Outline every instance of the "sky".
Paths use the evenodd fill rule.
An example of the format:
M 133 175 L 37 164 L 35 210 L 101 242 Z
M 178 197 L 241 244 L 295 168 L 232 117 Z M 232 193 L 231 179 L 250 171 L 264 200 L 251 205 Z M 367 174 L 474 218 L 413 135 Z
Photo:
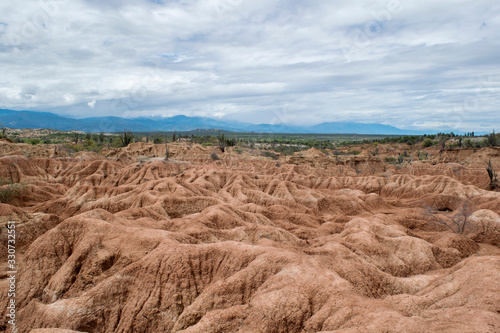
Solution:
M 451 129 L 485 131 L 500 128 L 500 2 L 489 0 L 224 0 L 71 0 L 27 0 L 20 2 L 0 0 L 0 108 L 19 110 L 46 111 L 77 118 L 110 115 L 124 117 L 168 117 L 181 114 L 257 123 L 308 125 L 332 121 L 350 121 L 391 125 L 404 129 Z

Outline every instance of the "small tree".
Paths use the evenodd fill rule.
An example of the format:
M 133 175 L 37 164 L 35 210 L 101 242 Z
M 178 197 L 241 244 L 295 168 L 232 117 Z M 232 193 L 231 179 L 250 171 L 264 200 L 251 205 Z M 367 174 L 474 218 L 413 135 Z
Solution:
M 163 141 L 161 137 L 159 136 L 154 136 L 153 139 L 153 143 L 156 144 L 161 144 Z
M 493 132 L 489 134 L 487 140 L 488 144 L 490 147 L 494 147 L 497 146 L 497 139 L 494 129 Z
M 168 143 L 166 143 L 165 146 L 165 160 L 168 160 L 169 158 L 169 154 Z
M 6 137 L 6 133 L 7 127 L 5 127 L 3 122 L 0 122 L 0 127 L 1 133 L 0 138 L 2 137 Z
M 99 135 L 99 142 L 102 143 L 104 142 L 105 137 L 103 132 L 101 131 Z
M 133 140 L 133 134 L 132 132 L 127 130 L 125 128 L 119 139 L 122 146 L 123 147 L 125 147 L 129 145 Z
M 444 227 L 453 232 L 459 234 L 463 234 L 468 225 L 470 221 L 469 217 L 474 211 L 474 207 L 472 203 L 467 199 L 463 199 L 456 210 L 452 212 L 445 212 L 439 211 L 436 207 L 432 206 L 425 206 L 424 216 L 429 224 Z

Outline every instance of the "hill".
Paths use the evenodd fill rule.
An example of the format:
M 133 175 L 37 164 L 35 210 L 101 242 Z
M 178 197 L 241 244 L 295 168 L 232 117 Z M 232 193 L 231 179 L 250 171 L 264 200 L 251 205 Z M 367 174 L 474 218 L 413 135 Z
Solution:
M 134 131 L 188 131 L 198 129 L 217 129 L 240 132 L 275 133 L 307 133 L 336 134 L 341 133 L 364 134 L 410 135 L 428 134 L 433 131 L 420 131 L 404 130 L 393 126 L 374 123 L 336 122 L 327 122 L 311 126 L 293 126 L 282 124 L 257 124 L 220 120 L 203 117 L 191 117 L 180 115 L 165 118 L 161 117 L 144 118 L 96 117 L 83 118 L 79 119 L 61 116 L 53 113 L 29 111 L 19 111 L 0 109 L 0 122 L 11 128 L 47 128 L 61 130 L 79 130 L 87 132 L 114 132 L 121 131 L 125 128 Z

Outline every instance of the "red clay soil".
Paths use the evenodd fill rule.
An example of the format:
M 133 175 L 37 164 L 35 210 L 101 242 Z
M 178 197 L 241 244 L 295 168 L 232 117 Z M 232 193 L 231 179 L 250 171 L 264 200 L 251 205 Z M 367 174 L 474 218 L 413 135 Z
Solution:
M 23 196 L 0 206 L 2 226 L 8 219 L 17 221 L 18 274 L 17 279 L 17 332 L 242 332 L 500 332 L 500 193 L 486 190 L 488 177 L 481 165 L 469 166 L 452 162 L 435 164 L 415 162 L 401 168 L 389 167 L 371 157 L 358 156 L 349 161 L 329 159 L 320 152 L 310 151 L 292 163 L 242 158 L 226 152 L 219 161 L 210 161 L 210 150 L 197 147 L 173 148 L 177 160 L 134 160 L 138 156 L 159 157 L 164 150 L 143 145 L 107 152 L 115 159 L 93 158 L 54 159 L 7 156 L 0 158 L 0 177 L 24 184 Z M 463 235 L 456 234 L 430 222 L 427 207 L 433 205 L 444 214 L 457 212 L 466 198 L 474 208 Z M 2 330 L 12 330 L 7 321 L 7 276 L 2 272 L 0 286 L 1 296 Z M 1 266 L 6 266 L 6 231 L 1 229 Z M 190 152 L 197 156 L 188 162 L 180 160 Z M 315 163 L 299 163 L 301 158 L 309 159 Z

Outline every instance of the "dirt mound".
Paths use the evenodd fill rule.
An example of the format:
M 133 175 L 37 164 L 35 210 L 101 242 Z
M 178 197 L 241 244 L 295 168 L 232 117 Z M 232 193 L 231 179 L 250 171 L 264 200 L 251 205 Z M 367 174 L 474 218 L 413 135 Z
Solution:
M 467 162 L 470 164 L 475 164 L 486 165 L 490 159 L 496 164 L 496 167 L 500 166 L 500 160 L 499 162 L 500 152 L 500 147 L 485 147 L 487 148 L 476 149 L 472 148 L 466 149 L 461 149 L 449 150 L 441 151 L 440 154 L 435 157 L 435 161 L 437 161 L 440 163 L 460 163 Z
M 315 148 L 311 148 L 308 150 L 303 151 L 299 152 L 293 154 L 299 156 L 307 157 L 311 158 L 312 157 L 325 157 L 326 155 L 326 154 Z
M 50 145 L 40 144 L 34 145 L 22 143 L 13 143 L 12 141 L 3 139 L 5 140 L 0 140 L 0 156 L 15 156 L 15 155 L 34 158 L 46 158 L 65 157 L 69 155 L 66 151 L 66 153 L 58 152 L 56 145 Z
M 103 151 L 102 154 L 109 158 L 123 159 L 134 158 L 165 158 L 167 149 L 168 147 L 169 159 L 178 160 L 178 159 L 185 160 L 203 160 L 208 161 L 213 150 L 213 147 L 204 147 L 198 144 L 175 143 L 161 144 L 157 144 L 140 142 L 130 144 L 126 147 L 122 148 L 114 148 Z M 224 156 L 230 155 L 231 149 L 228 149 L 227 153 Z
M 26 193 L 14 202 L 0 205 L 1 221 L 16 220 L 18 235 L 18 288 L 16 297 L 18 332 L 433 332 L 492 332 L 500 330 L 500 281 L 498 274 L 500 263 L 500 193 L 484 190 L 484 175 L 477 175 L 478 167 L 453 164 L 412 163 L 400 168 L 379 165 L 380 160 L 367 154 L 336 159 L 314 150 L 305 152 L 312 163 L 288 163 L 242 157 L 228 149 L 217 162 L 210 158 L 211 149 L 197 145 L 171 144 L 172 160 L 163 160 L 165 145 L 138 143 L 106 152 L 108 158 L 88 155 L 66 159 L 31 158 L 12 156 L 0 158 L 0 177 L 25 184 Z M 474 208 L 464 233 L 460 235 L 431 226 L 426 218 L 426 205 L 432 205 L 450 216 L 460 210 L 460 201 L 468 199 Z M 2 276 L 2 315 L 7 309 L 6 276 Z M 0 239 L 6 244 L 6 233 L 2 232 Z

